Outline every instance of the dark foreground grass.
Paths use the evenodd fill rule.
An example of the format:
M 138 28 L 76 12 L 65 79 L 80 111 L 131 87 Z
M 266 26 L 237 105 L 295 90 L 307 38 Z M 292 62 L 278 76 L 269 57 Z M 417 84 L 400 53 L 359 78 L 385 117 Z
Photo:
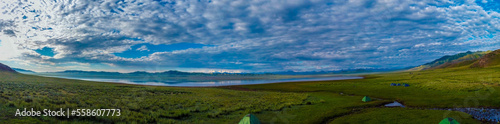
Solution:
M 470 115 L 462 112 L 458 112 L 439 110 L 425 110 L 415 109 L 393 108 L 369 108 L 371 109 L 366 109 L 359 112 L 361 114 L 356 114 L 348 116 L 341 117 L 334 120 L 329 123 L 332 124 L 360 124 L 364 123 L 371 124 L 377 123 L 384 124 L 390 123 L 405 124 L 436 124 L 440 122 L 443 118 L 450 117 L 454 118 L 461 123 L 465 124 L 469 124 L 478 123 L 478 121 L 472 119 Z
M 407 72 L 367 75 L 365 79 L 336 81 L 296 82 L 222 87 L 214 88 L 191 88 L 142 86 L 50 78 L 27 75 L 0 73 L 0 123 L 15 122 L 38 122 L 43 123 L 66 122 L 95 123 L 129 123 L 133 122 L 142 123 L 237 123 L 246 113 L 253 113 L 264 123 L 358 123 L 364 116 L 364 121 L 372 123 L 411 123 L 415 122 L 430 123 L 437 123 L 445 117 L 451 117 L 466 123 L 479 123 L 466 114 L 447 114 L 451 111 L 429 110 L 429 108 L 476 107 L 485 107 L 500 108 L 500 77 L 499 68 L 470 69 L 450 69 L 414 72 Z M 122 116 L 116 117 L 72 117 L 68 119 L 64 117 L 14 117 L 15 110 L 23 108 L 48 109 L 65 108 L 76 109 L 113 108 L 122 109 Z M 395 100 L 399 101 L 410 108 L 384 108 L 379 106 Z M 377 99 L 374 101 L 365 103 L 360 100 L 365 95 Z M 390 83 L 408 83 L 411 87 L 400 87 L 390 86 Z
M 306 104 L 307 94 L 297 93 L 239 91 L 216 88 L 183 88 L 163 87 L 141 86 L 81 81 L 51 78 L 47 78 L 24 75 L 10 74 L 3 73 L 0 83 L 0 106 L 2 106 L 1 116 L 0 122 L 24 121 L 57 122 L 62 121 L 95 122 L 103 122 L 107 123 L 116 122 L 159 123 L 235 123 L 239 121 L 238 119 L 248 113 L 259 113 L 263 111 L 275 111 L 295 105 Z M 65 117 L 54 118 L 42 117 L 14 117 L 15 110 L 19 108 L 33 108 L 36 110 L 66 108 L 75 109 L 79 108 L 94 109 L 121 109 L 122 116 L 116 117 L 75 117 L 68 119 Z

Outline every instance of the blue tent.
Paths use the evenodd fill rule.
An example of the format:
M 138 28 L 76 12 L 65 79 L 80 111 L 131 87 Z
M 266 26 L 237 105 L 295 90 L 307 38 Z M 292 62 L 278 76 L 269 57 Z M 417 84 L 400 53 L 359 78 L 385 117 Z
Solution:
M 389 84 L 392 86 L 396 86 L 396 84 L 394 83 Z
M 397 86 L 401 86 L 400 82 L 399 84 L 398 82 Z
M 403 83 L 404 87 L 409 87 L 410 85 L 405 83 L 404 85 Z

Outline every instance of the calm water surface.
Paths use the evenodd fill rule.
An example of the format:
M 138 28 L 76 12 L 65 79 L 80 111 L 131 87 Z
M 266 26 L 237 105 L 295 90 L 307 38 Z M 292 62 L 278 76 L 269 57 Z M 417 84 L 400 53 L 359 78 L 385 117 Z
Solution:
M 211 81 L 207 81 L 189 82 L 170 80 L 155 81 L 151 81 L 136 79 L 124 79 L 126 78 L 119 79 L 115 79 L 95 78 L 66 76 L 44 75 L 40 75 L 38 76 L 53 77 L 71 79 L 84 80 L 89 81 L 108 82 L 119 83 L 132 84 L 143 85 L 166 86 L 171 86 L 194 87 L 205 87 L 218 86 L 241 85 L 260 84 L 271 83 L 290 82 L 313 81 L 317 81 L 338 80 L 361 79 L 364 77 L 348 76 L 325 77 L 305 78 L 298 78 L 278 79 L 274 79 L 252 80 L 231 80 Z

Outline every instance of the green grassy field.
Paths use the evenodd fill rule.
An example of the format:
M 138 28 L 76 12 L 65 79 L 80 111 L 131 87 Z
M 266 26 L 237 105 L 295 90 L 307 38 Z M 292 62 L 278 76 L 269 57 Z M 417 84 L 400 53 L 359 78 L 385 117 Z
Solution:
M 122 123 L 136 122 L 141 123 L 237 123 L 246 113 L 253 113 L 264 123 L 407 123 L 437 123 L 446 117 L 452 117 L 463 123 L 481 123 L 465 113 L 441 110 L 429 110 L 429 108 L 480 107 L 500 108 L 500 80 L 499 67 L 466 69 L 462 68 L 442 69 L 413 72 L 405 72 L 365 75 L 365 79 L 335 81 L 298 82 L 219 87 L 215 88 L 192 88 L 143 86 L 49 78 L 19 74 L 0 73 L 0 123 L 23 122 L 32 122 L 51 123 L 56 122 L 109 123 L 113 122 Z M 73 117 L 69 118 L 61 117 L 14 117 L 15 110 L 20 108 L 50 109 L 63 108 L 75 109 L 80 108 L 90 109 L 95 108 L 116 108 L 122 110 L 122 116 L 116 117 Z M 395 100 L 400 101 L 408 108 L 388 108 L 380 106 Z M 365 95 L 377 99 L 374 101 L 365 103 L 360 100 Z M 410 87 L 401 87 L 390 86 L 390 83 L 409 83 Z
M 340 117 L 328 123 L 333 124 L 356 123 L 380 123 L 384 124 L 389 123 L 396 123 L 401 124 L 412 123 L 416 124 L 439 123 L 443 118 L 443 111 L 435 110 L 408 109 L 398 108 L 369 108 L 371 109 L 362 110 L 359 114 L 355 114 L 348 116 Z M 446 115 L 448 117 L 456 118 L 459 122 L 464 124 L 477 123 L 477 120 L 470 119 L 471 117 L 465 113 L 461 112 L 453 112 Z

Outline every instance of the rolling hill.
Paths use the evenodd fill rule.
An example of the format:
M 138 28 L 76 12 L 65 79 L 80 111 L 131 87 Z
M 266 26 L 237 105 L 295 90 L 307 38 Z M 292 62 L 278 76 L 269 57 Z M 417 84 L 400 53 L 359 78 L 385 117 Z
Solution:
M 470 52 L 470 51 L 453 55 L 447 55 L 433 61 L 411 69 L 409 70 L 428 70 L 432 69 L 453 68 L 457 67 L 474 68 L 482 68 L 495 66 L 500 65 L 500 49 L 493 51 L 484 51 Z
M 481 67 L 479 68 L 489 67 L 493 66 L 500 65 L 500 49 L 498 50 L 496 50 L 485 55 L 479 59 L 474 62 L 471 66 L 472 67 Z
M 17 72 L 8 66 L 1 63 L 0 64 L 0 72 L 6 72 L 17 73 Z

